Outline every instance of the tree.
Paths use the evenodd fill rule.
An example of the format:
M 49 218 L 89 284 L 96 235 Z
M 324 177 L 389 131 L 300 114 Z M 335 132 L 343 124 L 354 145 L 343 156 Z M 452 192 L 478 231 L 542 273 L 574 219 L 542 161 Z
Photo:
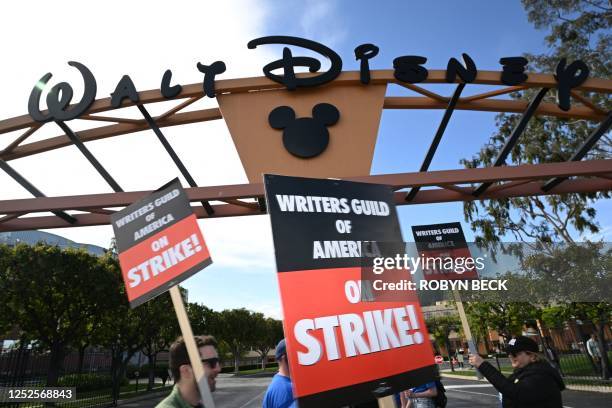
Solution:
M 9 260 L 12 254 L 10 248 L 6 245 L 2 244 L 0 247 L 0 293 L 5 293 L 8 288 L 6 286 L 6 275 L 9 263 Z M 6 302 L 0 302 L 0 339 L 5 334 L 11 330 L 11 326 L 14 319 L 10 319 L 10 311 Z
M 605 327 L 611 323 L 612 317 L 612 305 L 607 302 L 569 302 L 550 307 L 544 310 L 542 314 L 542 318 L 545 324 L 550 327 L 560 327 L 565 321 L 574 320 L 580 320 L 593 322 L 599 345 L 599 349 L 604 351 L 601 354 L 602 363 L 598 368 L 591 359 L 591 362 L 595 371 L 600 370 L 600 374 L 603 379 L 609 379 L 611 374 L 607 343 L 605 339 Z M 579 333 L 572 333 L 580 345 L 583 353 L 588 356 L 584 342 Z
M 282 322 L 278 320 L 270 318 L 265 318 L 260 314 L 255 314 L 254 318 L 256 319 L 256 330 L 254 338 L 254 345 L 255 349 L 261 357 L 262 370 L 264 370 L 267 363 L 267 358 L 268 354 L 284 336 Z
M 108 301 L 111 288 L 108 271 L 102 266 L 97 258 L 82 250 L 67 249 L 41 244 L 33 246 L 20 244 L 3 254 L 8 256 L 8 265 L 4 271 L 0 289 L 3 295 L 2 313 L 11 318 L 10 325 L 18 325 L 22 333 L 21 342 L 33 342 L 38 349 L 50 351 L 50 362 L 46 380 L 48 386 L 56 385 L 66 352 L 71 347 L 77 346 L 87 336 L 91 321 L 110 306 Z
M 487 326 L 497 331 L 499 335 L 507 339 L 513 336 L 522 334 L 522 329 L 526 322 L 532 321 L 539 318 L 539 309 L 532 304 L 524 302 L 515 302 L 499 301 L 497 302 L 468 302 L 466 305 L 466 312 L 472 321 L 481 321 L 486 322 Z
M 478 234 L 477 241 L 486 244 L 498 242 L 501 236 L 510 234 L 519 240 L 573 242 L 572 229 L 581 234 L 587 232 L 595 233 L 599 231 L 595 209 L 592 205 L 597 199 L 610 197 L 610 191 L 597 193 L 552 195 L 544 197 L 519 197 L 485 202 L 469 201 L 464 203 L 464 211 L 466 218 Z M 539 55 L 526 55 L 530 62 L 530 68 L 546 72 L 554 72 L 560 59 L 564 57 L 570 62 L 579 59 L 583 60 L 591 70 L 591 76 L 609 79 L 612 69 L 609 57 L 612 52 L 611 8 L 608 2 L 601 0 L 584 1 L 568 0 L 543 1 L 535 0 L 522 0 L 530 21 L 539 29 L 550 29 L 546 40 L 551 52 Z M 506 161 L 515 164 L 567 161 L 598 124 L 584 120 L 569 121 L 565 119 L 533 117 Z M 491 166 L 519 119 L 520 115 L 502 113 L 496 117 L 498 130 L 476 156 L 461 162 L 467 167 Z M 589 154 L 589 158 L 611 158 L 612 141 L 606 134 Z M 611 111 L 612 100 L 604 94 L 585 94 L 603 111 Z M 513 99 L 530 100 L 536 91 L 532 89 L 510 94 Z M 549 90 L 547 100 L 551 101 L 555 98 L 556 90 Z
M 438 346 L 444 346 L 447 352 L 447 354 L 452 371 L 455 371 L 452 363 L 451 346 L 449 336 L 452 331 L 459 331 L 461 327 L 461 323 L 458 316 L 442 316 L 438 317 L 434 316 L 426 320 L 426 325 L 430 334 L 434 336 L 435 341 Z
M 559 242 L 574 244 L 577 234 L 597 233 L 600 228 L 596 219 L 597 214 L 593 204 L 597 199 L 610 198 L 610 190 L 598 193 L 550 195 L 545 197 L 521 197 L 489 201 L 485 203 L 474 201 L 464 203 L 464 214 L 477 234 L 476 241 L 490 247 L 500 242 L 500 237 L 511 235 L 520 242 L 531 241 L 534 245 Z M 556 0 L 552 1 L 522 0 L 529 19 L 537 29 L 549 29 L 546 41 L 550 51 L 539 55 L 526 54 L 531 69 L 554 73 L 560 60 L 565 57 L 568 63 L 581 59 L 590 68 L 590 77 L 609 78 L 612 70 L 612 64 L 609 57 L 612 51 L 611 8 L 609 1 L 599 0 L 580 1 L 574 0 Z M 508 157 L 507 162 L 517 164 L 567 161 L 599 124 L 585 120 L 573 120 L 533 117 Z M 501 113 L 496 117 L 497 131 L 475 157 L 461 161 L 466 167 L 491 166 L 505 142 L 519 121 L 519 115 Z M 606 133 L 588 153 L 587 159 L 612 157 L 612 139 Z M 573 104 L 585 96 L 602 112 L 611 112 L 612 100 L 607 95 L 587 92 L 574 98 Z M 605 311 L 610 306 L 600 307 L 600 303 L 590 304 L 585 303 L 579 307 L 596 310 L 591 315 L 596 317 L 598 324 L 604 324 L 609 317 Z M 530 89 L 509 94 L 512 99 L 531 100 L 537 90 Z M 557 90 L 549 90 L 544 101 L 554 102 Z M 607 360 L 605 341 L 602 345 L 603 354 Z M 570 304 L 566 306 L 573 309 L 578 306 Z
M 99 339 L 100 345 L 111 351 L 111 373 L 113 380 L 113 396 L 118 399 L 120 381 L 125 374 L 127 364 L 137 351 L 143 347 L 144 339 L 141 327 L 140 317 L 136 309 L 130 309 L 118 261 L 111 250 L 99 260 L 112 278 L 110 285 L 113 289 L 109 296 L 109 301 L 113 306 L 97 316 L 101 323 L 102 328 Z
M 529 297 L 542 303 L 547 302 L 557 304 L 577 302 L 598 302 L 612 298 L 612 249 L 605 248 L 603 243 L 584 242 L 580 244 L 568 243 L 559 243 L 539 244 L 540 249 L 523 254 L 521 261 L 521 267 L 529 283 L 524 290 L 530 291 Z
M 209 308 L 202 304 L 194 303 L 188 303 L 186 306 L 189 319 L 192 326 L 193 332 L 199 335 L 212 335 L 218 338 L 219 330 L 219 313 Z
M 222 340 L 227 344 L 234 358 L 234 372 L 238 374 L 239 368 L 239 362 L 240 358 L 254 343 L 257 321 L 257 314 L 243 308 L 238 309 L 224 310 L 220 313 L 219 335 Z
M 155 371 L 157 354 L 162 351 L 167 350 L 169 346 L 180 334 L 180 330 L 177 319 L 169 293 L 164 293 L 155 298 L 138 307 L 135 312 L 138 317 L 143 340 L 142 352 L 148 357 L 148 384 L 147 389 L 150 390 L 154 387 Z
M 468 320 L 469 325 L 472 331 L 475 343 L 477 344 L 482 341 L 485 346 L 485 348 L 488 355 L 491 350 L 489 339 L 489 331 L 490 327 L 488 321 L 488 317 L 483 309 L 482 313 L 466 313 Z M 477 303 L 472 303 L 472 305 L 477 305 Z
M 605 341 L 605 326 L 610 323 L 610 317 L 612 313 L 612 306 L 607 301 L 611 298 L 612 284 L 612 250 L 601 243 L 586 242 L 579 245 L 572 243 L 553 243 L 540 245 L 547 248 L 543 251 L 536 251 L 523 257 L 521 264 L 531 282 L 529 286 L 535 290 L 533 296 L 555 306 L 547 310 L 544 321 L 549 322 L 558 327 L 561 319 L 569 320 L 573 319 L 588 320 L 592 322 L 596 328 L 602 352 L 601 377 L 607 380 L 610 376 L 609 360 L 607 354 L 607 345 Z M 579 342 L 583 339 L 577 338 Z

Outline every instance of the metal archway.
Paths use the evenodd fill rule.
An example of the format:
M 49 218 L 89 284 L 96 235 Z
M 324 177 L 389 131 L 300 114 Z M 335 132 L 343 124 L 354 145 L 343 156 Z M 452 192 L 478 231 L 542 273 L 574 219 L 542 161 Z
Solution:
M 528 73 L 528 80 L 518 86 L 504 86 L 499 71 L 479 71 L 473 84 L 502 86 L 489 92 L 460 97 L 467 84 L 457 81 L 457 88 L 451 97 L 443 96 L 417 85 L 397 81 L 391 70 L 371 71 L 370 87 L 382 89 L 381 109 L 445 109 L 444 116 L 419 172 L 371 176 L 361 171 L 340 178 L 393 185 L 396 192 L 397 205 L 504 198 L 518 196 L 570 193 L 588 193 L 612 190 L 612 159 L 581 161 L 592 147 L 609 129 L 612 122 L 612 114 L 603 110 L 581 93 L 588 92 L 608 94 L 612 92 L 612 80 L 591 78 L 571 91 L 575 104 L 566 112 L 556 105 L 542 101 L 546 91 L 558 85 L 553 75 Z M 109 122 L 114 124 L 74 132 L 64 123 L 58 123 L 66 133 L 30 143 L 23 143 L 44 125 L 25 115 L 0 121 L 0 134 L 21 130 L 22 134 L 13 140 L 0 154 L 0 167 L 37 198 L 0 201 L 0 231 L 5 231 L 110 224 L 111 208 L 123 207 L 142 197 L 148 192 L 124 192 L 85 146 L 86 142 L 153 129 L 164 144 L 161 128 L 222 119 L 232 116 L 224 107 L 183 112 L 185 108 L 204 97 L 201 83 L 182 86 L 182 92 L 171 98 L 165 98 L 159 89 L 139 92 L 139 107 L 145 119 L 128 119 L 102 114 L 113 110 L 110 98 L 96 100 L 80 119 L 96 122 Z M 600 123 L 597 128 L 568 162 L 500 167 L 506 157 L 499 157 L 493 168 L 428 171 L 429 165 L 454 110 L 465 110 L 522 113 L 522 118 L 502 151 L 502 156 L 509 153 L 532 116 L 537 115 L 584 119 Z M 9 161 L 64 147 L 75 144 L 115 191 L 111 193 L 56 197 L 47 197 L 11 167 Z M 203 208 L 193 208 L 199 217 L 222 217 L 265 213 L 262 185 L 250 177 L 250 184 L 202 187 L 190 182 L 191 188 L 187 189 L 191 202 L 203 202 Z M 284 91 L 284 86 L 265 77 L 217 80 L 214 85 L 221 105 L 231 98 L 239 105 L 243 99 L 257 95 L 270 99 Z M 342 91 L 363 89 L 358 72 L 344 72 L 322 88 Z M 528 88 L 536 88 L 541 90 L 531 102 L 500 99 L 495 97 Z M 157 117 L 147 117 L 145 105 L 169 99 L 176 100 L 178 104 Z M 400 85 L 420 95 L 403 97 L 385 95 L 387 84 Z M 445 83 L 445 70 L 430 70 L 428 78 L 423 83 Z M 189 181 L 188 170 L 166 141 L 165 148 Z M 55 216 L 41 215 L 23 217 L 29 213 L 53 212 Z M 349 97 L 343 96 L 345 103 L 356 104 Z M 134 102 L 126 101 L 122 107 L 133 106 Z M 478 187 L 465 187 L 460 184 L 478 184 Z M 74 210 L 87 212 L 83 214 L 68 213 Z M 409 193 L 397 191 L 410 187 Z M 209 201 L 222 202 L 210 206 Z M 228 123 L 235 142 L 232 126 Z M 432 186 L 437 188 L 420 190 Z

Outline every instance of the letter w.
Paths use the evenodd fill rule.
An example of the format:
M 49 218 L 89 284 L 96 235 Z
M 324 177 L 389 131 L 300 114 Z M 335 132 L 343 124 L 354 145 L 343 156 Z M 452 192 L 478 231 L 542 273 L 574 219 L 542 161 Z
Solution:
M 277 193 L 276 197 L 280 208 L 282 212 L 288 211 L 293 212 L 294 210 L 295 200 L 295 196 L 291 195 L 278 195 Z

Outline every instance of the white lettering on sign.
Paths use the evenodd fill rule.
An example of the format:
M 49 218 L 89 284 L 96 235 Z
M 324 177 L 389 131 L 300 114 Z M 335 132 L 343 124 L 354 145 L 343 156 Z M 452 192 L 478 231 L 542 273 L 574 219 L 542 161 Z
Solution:
M 153 211 L 154 207 L 152 203 L 149 203 L 134 211 L 133 212 L 122 217 L 115 222 L 117 229 L 121 227 L 143 215 Z
M 390 212 L 389 205 L 383 201 L 352 199 L 349 204 L 348 198 L 291 195 L 277 194 L 276 199 L 280 209 L 283 212 L 323 213 L 348 214 L 352 212 L 357 215 L 389 216 Z
M 348 205 L 348 199 L 344 198 L 329 197 L 311 196 L 287 195 L 276 195 L 277 201 L 282 212 L 288 212 L 333 213 L 341 213 L 346 214 L 350 212 L 350 208 Z
M 316 329 L 320 329 L 324 332 L 324 337 L 325 347 L 327 351 L 327 356 L 329 360 L 335 360 L 340 358 L 339 356 L 338 345 L 337 340 L 334 334 L 335 332 L 335 327 L 339 326 L 339 321 L 338 316 L 332 315 L 334 316 L 321 317 L 314 319 L 315 327 Z
M 393 348 L 406 347 L 424 342 L 424 337 L 420 330 L 414 305 L 408 305 L 403 307 L 380 310 L 368 311 L 358 314 L 354 313 L 299 320 L 294 327 L 294 335 L 299 344 L 308 350 L 306 352 L 298 351 L 298 364 L 303 365 L 314 365 L 321 359 L 324 350 L 328 360 L 335 360 L 340 358 L 336 328 L 339 327 L 346 358 L 386 350 Z M 311 333 L 317 330 L 321 330 L 324 345 Z
M 316 363 L 320 360 L 322 353 L 321 345 L 316 338 L 307 333 L 315 329 L 313 319 L 304 319 L 297 322 L 294 328 L 294 331 L 297 341 L 308 349 L 308 353 L 304 353 L 298 350 L 298 359 L 301 365 L 312 365 Z
M 415 231 L 414 234 L 419 237 L 424 236 L 430 236 L 441 235 L 441 230 L 437 229 L 433 229 L 435 230 L 423 230 Z
M 340 241 L 313 241 L 313 259 L 342 258 L 348 258 L 352 257 L 354 258 L 361 257 L 361 241 L 351 241 L 344 240 Z
M 167 224 L 175 220 L 171 213 L 164 216 L 145 226 L 134 233 L 134 240 L 137 240 L 153 232 Z
M 137 266 L 130 269 L 127 273 L 130 288 L 133 288 L 150 279 L 154 276 L 156 276 L 177 264 L 189 258 L 202 250 L 200 243 L 196 234 L 192 234 L 190 237 L 173 246 L 169 247 L 160 254 L 148 259 Z
M 351 202 L 351 207 L 354 213 L 358 215 L 366 215 L 385 216 L 389 215 L 390 211 L 388 204 L 382 201 L 365 200 L 353 199 Z
M 176 198 L 180 193 L 179 189 L 175 189 L 171 191 L 160 197 L 155 200 L 155 206 L 159 207 L 160 206 L 168 202 L 174 198 Z

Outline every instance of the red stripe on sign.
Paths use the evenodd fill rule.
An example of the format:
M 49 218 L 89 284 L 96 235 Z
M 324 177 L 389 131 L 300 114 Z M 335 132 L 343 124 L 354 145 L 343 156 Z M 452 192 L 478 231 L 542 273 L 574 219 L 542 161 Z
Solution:
M 191 215 L 123 252 L 119 256 L 123 277 L 129 302 L 142 296 L 169 281 L 178 277 L 189 269 L 210 258 L 210 255 L 199 227 L 195 215 Z
M 373 302 L 360 300 L 361 268 L 339 268 L 278 273 L 284 317 L 284 327 L 287 343 L 288 358 L 296 397 L 302 397 L 338 388 L 346 387 L 396 375 L 432 365 L 433 351 L 418 300 L 414 293 L 407 293 L 404 301 Z

